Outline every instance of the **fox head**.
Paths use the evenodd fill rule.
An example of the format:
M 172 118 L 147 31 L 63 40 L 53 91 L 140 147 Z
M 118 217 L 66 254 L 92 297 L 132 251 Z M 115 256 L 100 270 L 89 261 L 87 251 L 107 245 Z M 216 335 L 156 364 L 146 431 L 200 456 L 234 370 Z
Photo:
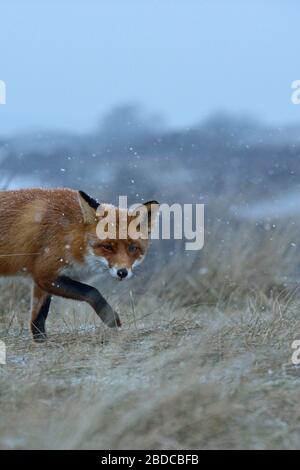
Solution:
M 149 244 L 149 239 L 157 218 L 159 211 L 159 203 L 156 201 L 150 201 L 142 204 L 133 211 L 115 207 L 109 204 L 101 204 L 97 201 L 80 190 L 79 195 L 79 202 L 81 208 L 88 248 L 87 261 L 92 266 L 94 271 L 100 270 L 104 267 L 107 268 L 111 276 L 119 280 L 128 279 L 133 275 L 133 271 L 135 267 L 141 264 L 145 257 Z M 137 229 L 133 234 L 132 230 L 132 225 Z M 137 219 L 137 213 L 141 215 Z

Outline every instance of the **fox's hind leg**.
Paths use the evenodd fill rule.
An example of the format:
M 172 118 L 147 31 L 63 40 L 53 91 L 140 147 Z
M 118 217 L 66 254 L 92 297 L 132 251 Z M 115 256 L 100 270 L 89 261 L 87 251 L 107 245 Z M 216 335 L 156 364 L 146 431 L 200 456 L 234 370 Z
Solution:
M 30 326 L 34 341 L 40 342 L 44 341 L 47 337 L 46 335 L 45 324 L 48 314 L 51 301 L 51 297 L 48 293 L 41 289 L 34 283 L 32 294 L 31 320 Z

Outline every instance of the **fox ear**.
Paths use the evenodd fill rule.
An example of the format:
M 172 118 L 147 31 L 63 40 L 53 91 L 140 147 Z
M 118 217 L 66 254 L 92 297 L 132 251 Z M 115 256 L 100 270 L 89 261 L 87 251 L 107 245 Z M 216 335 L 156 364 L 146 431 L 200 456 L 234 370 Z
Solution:
M 148 220 L 148 234 L 150 234 L 154 227 L 158 217 L 160 204 L 157 201 L 153 200 L 145 203 L 144 202 L 144 206 L 147 208 Z
M 82 213 L 83 219 L 85 224 L 92 224 L 96 222 L 97 220 L 96 213 L 97 209 L 100 205 L 97 200 L 94 199 L 84 192 L 83 191 L 79 191 L 79 193 L 78 197 L 80 206 Z

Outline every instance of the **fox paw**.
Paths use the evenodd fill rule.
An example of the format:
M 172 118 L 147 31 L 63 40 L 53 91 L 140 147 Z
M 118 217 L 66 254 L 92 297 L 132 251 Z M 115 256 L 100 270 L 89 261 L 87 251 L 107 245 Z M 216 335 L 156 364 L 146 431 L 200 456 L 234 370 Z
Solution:
M 113 310 L 111 306 L 107 304 L 106 306 L 102 308 L 100 312 L 100 316 L 102 320 L 108 327 L 113 328 L 121 327 L 121 321 L 117 312 Z
M 44 327 L 35 323 L 31 323 L 31 330 L 34 342 L 40 343 L 43 342 L 47 340 L 47 336 Z
M 34 333 L 33 336 L 33 340 L 37 343 L 42 343 L 46 341 L 47 340 L 47 336 L 46 333 Z

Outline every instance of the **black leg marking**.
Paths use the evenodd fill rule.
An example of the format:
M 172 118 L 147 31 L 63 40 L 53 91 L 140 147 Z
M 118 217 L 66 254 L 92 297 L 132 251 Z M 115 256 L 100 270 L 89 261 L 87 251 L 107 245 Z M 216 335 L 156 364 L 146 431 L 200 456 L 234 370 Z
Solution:
M 88 285 L 73 280 L 65 276 L 61 276 L 54 281 L 50 288 L 43 286 L 43 288 L 52 294 L 66 298 L 86 302 L 94 309 L 96 313 L 106 325 L 113 328 L 121 326 L 121 322 L 118 315 L 107 302 L 97 289 Z
M 48 314 L 51 302 L 51 297 L 50 295 L 45 298 L 45 299 L 34 321 L 31 322 L 31 330 L 35 341 L 40 342 L 44 341 L 47 337 L 45 328 L 45 324 Z

